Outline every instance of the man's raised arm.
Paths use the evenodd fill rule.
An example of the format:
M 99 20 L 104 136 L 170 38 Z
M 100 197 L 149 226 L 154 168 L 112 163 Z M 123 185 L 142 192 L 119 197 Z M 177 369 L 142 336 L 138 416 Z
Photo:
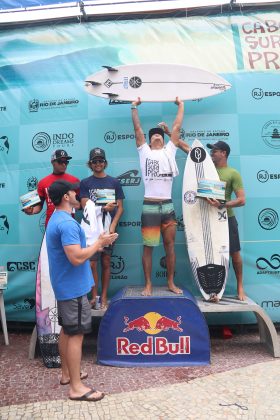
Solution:
M 171 134 L 171 140 L 174 144 L 174 145 L 178 147 L 179 145 L 180 136 L 180 132 L 182 125 L 184 114 L 184 102 L 182 101 L 177 97 L 176 96 L 175 104 L 178 105 L 178 109 L 176 117 L 173 123 Z
M 134 127 L 136 143 L 136 146 L 139 147 L 146 142 L 145 138 L 141 125 L 138 113 L 138 110 L 137 105 L 138 107 L 141 103 L 140 97 L 139 99 L 138 97 L 137 101 L 133 101 L 131 105 L 132 117 L 132 119 Z

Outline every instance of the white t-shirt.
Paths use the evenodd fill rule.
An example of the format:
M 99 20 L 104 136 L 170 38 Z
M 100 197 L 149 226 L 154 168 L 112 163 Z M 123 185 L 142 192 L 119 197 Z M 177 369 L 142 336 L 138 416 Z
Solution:
M 164 150 L 165 149 L 155 150 L 151 150 L 147 143 L 145 143 L 137 148 L 139 154 L 141 171 L 145 189 L 144 198 L 150 198 L 171 199 L 173 178 L 172 172 L 166 173 L 162 173 L 161 168 L 169 167 L 168 157 Z M 175 159 L 177 148 L 170 140 L 165 147 L 167 153 Z

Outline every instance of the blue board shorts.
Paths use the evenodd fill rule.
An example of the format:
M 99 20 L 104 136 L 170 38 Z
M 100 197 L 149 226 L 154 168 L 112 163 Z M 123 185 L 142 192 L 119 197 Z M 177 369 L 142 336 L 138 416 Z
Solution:
M 74 335 L 85 334 L 90 333 L 92 329 L 91 308 L 87 295 L 82 296 L 68 300 L 61 301 L 57 301 L 58 317 L 58 324 L 62 327 L 65 334 L 68 335 Z
M 159 245 L 160 241 L 160 234 L 168 227 L 177 225 L 175 212 L 173 204 L 171 199 L 167 200 L 157 201 L 152 201 L 144 200 L 141 218 L 141 228 L 143 240 L 143 244 L 147 246 L 154 247 Z

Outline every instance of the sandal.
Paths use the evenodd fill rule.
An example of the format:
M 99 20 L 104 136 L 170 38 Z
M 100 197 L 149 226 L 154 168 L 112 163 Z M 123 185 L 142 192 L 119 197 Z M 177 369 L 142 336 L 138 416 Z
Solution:
M 79 397 L 69 397 L 70 400 L 77 401 L 81 401 L 94 402 L 99 401 L 103 399 L 105 395 L 106 394 L 102 392 L 100 396 L 95 398 L 90 398 L 91 395 L 98 391 L 94 389 L 92 389 L 83 395 Z

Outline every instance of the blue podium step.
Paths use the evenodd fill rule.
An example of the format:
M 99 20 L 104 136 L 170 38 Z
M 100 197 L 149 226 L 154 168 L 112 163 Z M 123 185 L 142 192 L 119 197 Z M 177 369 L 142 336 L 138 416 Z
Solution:
M 144 288 L 129 286 L 124 288 L 114 296 L 107 311 L 101 320 L 98 337 L 97 360 L 100 364 L 123 367 L 148 366 L 183 366 L 206 365 L 210 363 L 210 343 L 208 327 L 193 295 L 185 289 L 182 295 L 176 295 L 162 287 L 154 287 L 152 296 L 145 297 L 140 294 Z

